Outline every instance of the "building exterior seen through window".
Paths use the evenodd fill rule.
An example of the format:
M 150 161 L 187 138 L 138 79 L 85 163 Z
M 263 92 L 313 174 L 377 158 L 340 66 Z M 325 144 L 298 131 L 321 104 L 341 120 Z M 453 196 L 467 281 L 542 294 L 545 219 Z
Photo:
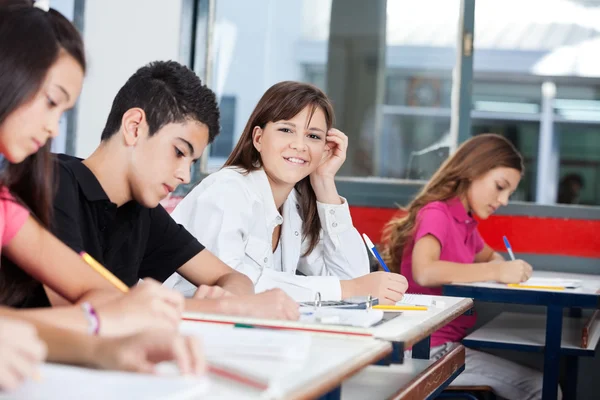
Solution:
M 220 167 L 235 144 L 255 104 L 267 88 L 278 81 L 295 80 L 310 82 L 324 89 L 334 102 L 338 127 L 348 135 L 350 142 L 348 159 L 339 176 L 419 180 L 427 180 L 445 159 L 455 144 L 449 132 L 452 109 L 453 74 L 456 65 L 460 0 L 381 1 L 343 0 L 257 0 L 241 3 L 236 0 L 217 0 L 212 47 L 214 51 L 211 85 L 220 97 L 223 133 L 211 148 L 207 173 Z M 527 171 L 514 200 L 529 201 L 577 204 L 600 205 L 600 59 L 600 2 L 568 0 L 503 0 L 477 0 L 475 12 L 474 73 L 472 83 L 472 134 L 492 132 L 504 135 L 520 150 L 526 161 Z M 540 157 L 540 149 L 553 148 L 556 163 L 548 167 Z

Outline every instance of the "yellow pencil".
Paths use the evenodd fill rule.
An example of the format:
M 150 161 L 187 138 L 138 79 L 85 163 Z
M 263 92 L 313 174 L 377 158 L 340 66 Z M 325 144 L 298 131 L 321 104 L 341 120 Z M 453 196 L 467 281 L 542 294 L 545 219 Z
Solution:
M 429 309 L 425 306 L 402 305 L 401 305 L 376 305 L 371 308 L 376 309 L 378 309 L 386 311 L 400 311 L 419 310 L 427 310 Z
M 83 250 L 80 254 L 86 263 L 118 289 L 125 293 L 129 291 L 129 288 L 119 279 L 109 271 L 91 256 Z
M 561 291 L 566 289 L 564 287 L 554 286 L 533 285 L 512 284 L 507 284 L 507 286 L 516 288 L 535 289 L 539 289 L 556 290 Z

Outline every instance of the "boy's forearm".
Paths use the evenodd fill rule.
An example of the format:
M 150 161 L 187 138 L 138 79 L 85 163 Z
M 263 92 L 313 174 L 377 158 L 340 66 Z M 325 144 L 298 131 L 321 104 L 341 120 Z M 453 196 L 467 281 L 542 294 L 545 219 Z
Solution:
M 237 272 L 233 272 L 225 275 L 218 279 L 217 285 L 231 293 L 235 295 L 240 295 L 255 294 L 254 286 L 251 280 L 245 275 L 241 273 Z

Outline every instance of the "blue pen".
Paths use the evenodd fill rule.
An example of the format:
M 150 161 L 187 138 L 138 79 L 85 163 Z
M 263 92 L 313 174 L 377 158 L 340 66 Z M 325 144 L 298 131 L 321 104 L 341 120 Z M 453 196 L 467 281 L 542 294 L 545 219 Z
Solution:
M 503 240 L 506 248 L 509 254 L 512 261 L 516 260 L 515 259 L 514 252 L 513 254 L 512 248 L 506 236 L 503 236 Z
M 386 272 L 390 272 L 389 268 L 388 268 L 383 260 L 379 254 L 374 244 L 373 243 L 366 234 L 363 233 L 362 236 L 367 246 L 371 253 L 378 261 L 382 267 Z

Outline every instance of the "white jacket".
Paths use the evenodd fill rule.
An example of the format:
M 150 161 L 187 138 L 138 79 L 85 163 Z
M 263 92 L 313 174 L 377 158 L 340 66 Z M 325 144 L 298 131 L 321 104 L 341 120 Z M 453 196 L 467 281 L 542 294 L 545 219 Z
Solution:
M 323 300 L 341 300 L 340 279 L 352 279 L 369 273 L 369 262 L 366 248 L 358 232 L 353 226 L 348 205 L 344 198 L 342 205 L 330 205 L 317 202 L 317 208 L 322 227 L 319 243 L 308 256 L 302 256 L 310 242 L 302 239 L 302 222 L 297 190 L 293 190 L 283 205 L 283 216 L 277 211 L 266 173 L 261 169 L 244 175 L 239 169 L 225 168 L 207 177 L 182 200 L 172 213 L 173 218 L 187 229 L 210 251 L 231 267 L 249 277 L 254 284 L 256 293 L 275 288 L 281 288 L 297 301 L 314 301 L 316 292 L 320 292 Z M 274 228 L 281 224 L 281 270 L 277 270 L 273 261 L 272 236 Z M 186 292 L 184 278 L 174 285 L 179 290 Z M 296 275 L 297 270 L 307 276 Z

